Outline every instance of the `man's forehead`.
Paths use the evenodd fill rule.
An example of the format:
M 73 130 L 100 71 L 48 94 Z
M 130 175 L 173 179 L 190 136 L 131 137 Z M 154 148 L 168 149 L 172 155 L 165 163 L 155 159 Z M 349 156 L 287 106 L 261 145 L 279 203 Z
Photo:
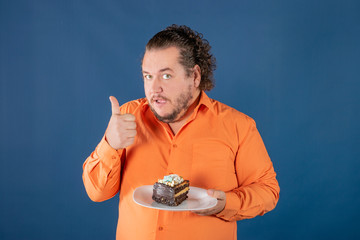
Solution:
M 175 47 L 168 47 L 170 48 L 160 49 L 156 49 L 146 50 L 142 63 L 142 68 L 144 72 L 154 71 L 159 72 L 169 70 L 173 70 L 174 66 L 178 64 L 179 64 L 179 52 L 177 48 Z

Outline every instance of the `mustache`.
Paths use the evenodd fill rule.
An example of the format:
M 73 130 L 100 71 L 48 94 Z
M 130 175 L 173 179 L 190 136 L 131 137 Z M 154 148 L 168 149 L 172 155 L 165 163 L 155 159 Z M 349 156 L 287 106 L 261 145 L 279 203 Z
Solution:
M 161 95 L 154 95 L 151 97 L 151 101 L 155 101 L 159 99 L 166 100 L 166 101 L 170 101 L 171 100 L 166 97 Z

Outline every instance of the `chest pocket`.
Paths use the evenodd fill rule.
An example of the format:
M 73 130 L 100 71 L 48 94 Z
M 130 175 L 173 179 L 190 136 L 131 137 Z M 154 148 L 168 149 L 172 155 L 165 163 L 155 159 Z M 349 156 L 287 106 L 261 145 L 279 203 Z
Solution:
M 233 152 L 230 147 L 220 142 L 213 140 L 215 141 L 207 141 L 194 143 L 193 148 L 193 155 L 191 171 L 191 180 L 190 185 L 207 189 L 216 189 L 223 190 L 228 188 L 229 180 L 235 176 L 234 162 L 235 156 Z

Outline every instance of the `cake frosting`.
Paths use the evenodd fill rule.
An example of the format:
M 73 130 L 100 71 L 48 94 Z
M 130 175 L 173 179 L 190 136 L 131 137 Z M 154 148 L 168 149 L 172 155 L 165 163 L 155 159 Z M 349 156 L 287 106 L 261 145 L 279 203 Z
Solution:
M 182 177 L 176 174 L 172 174 L 168 175 L 163 177 L 165 178 L 162 179 L 158 179 L 158 182 L 161 183 L 165 184 L 169 186 L 174 187 L 174 186 L 179 184 L 183 182 L 185 180 Z

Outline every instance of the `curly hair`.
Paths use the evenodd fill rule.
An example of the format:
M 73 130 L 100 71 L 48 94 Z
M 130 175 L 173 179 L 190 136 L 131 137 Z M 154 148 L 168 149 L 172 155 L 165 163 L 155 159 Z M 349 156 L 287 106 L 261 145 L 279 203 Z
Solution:
M 192 73 L 192 68 L 196 65 L 200 66 L 201 72 L 201 81 L 199 87 L 200 90 L 209 91 L 214 87 L 214 82 L 213 72 L 216 68 L 216 59 L 210 52 L 211 47 L 208 41 L 204 39 L 202 34 L 192 30 L 192 29 L 184 25 L 180 26 L 173 24 L 155 35 L 150 39 L 146 46 L 146 50 L 149 50 L 159 48 L 175 47 L 179 48 L 180 52 L 180 62 L 184 67 L 188 76 Z

